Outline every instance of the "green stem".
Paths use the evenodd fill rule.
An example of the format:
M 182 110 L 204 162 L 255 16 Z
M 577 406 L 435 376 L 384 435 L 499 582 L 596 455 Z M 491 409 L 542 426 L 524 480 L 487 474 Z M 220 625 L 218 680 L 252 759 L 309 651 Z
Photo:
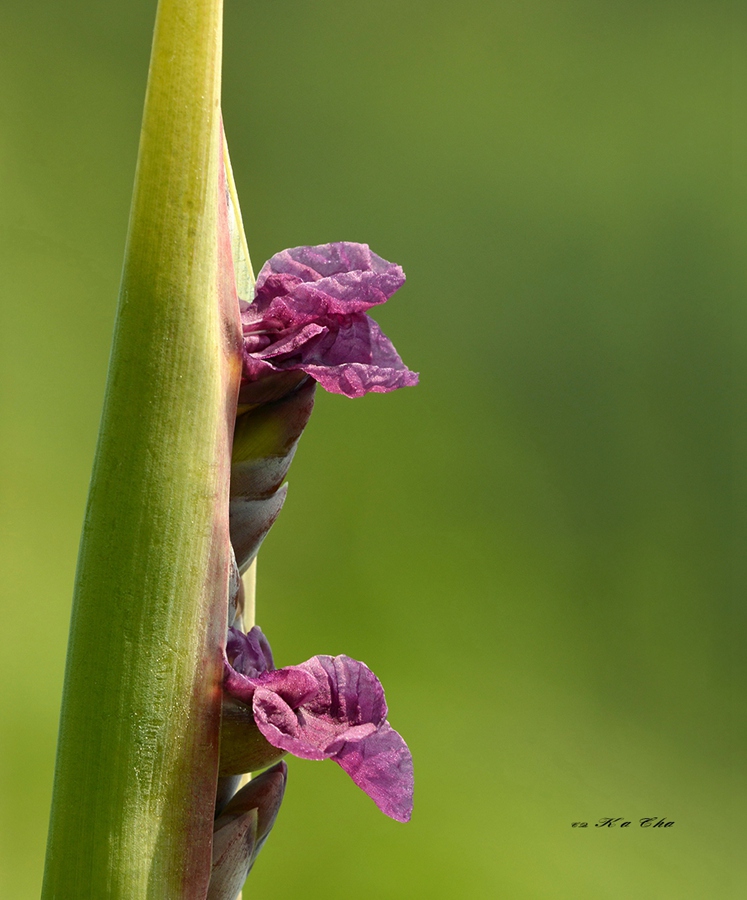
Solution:
M 47 900 L 157 900 L 206 897 L 209 873 L 213 807 L 218 766 L 221 644 L 225 637 L 228 566 L 228 490 L 231 440 L 239 372 L 238 323 L 233 276 L 227 278 L 230 250 L 221 170 L 220 95 L 222 0 L 159 0 L 121 293 L 106 397 L 79 558 L 72 617 L 43 897 Z

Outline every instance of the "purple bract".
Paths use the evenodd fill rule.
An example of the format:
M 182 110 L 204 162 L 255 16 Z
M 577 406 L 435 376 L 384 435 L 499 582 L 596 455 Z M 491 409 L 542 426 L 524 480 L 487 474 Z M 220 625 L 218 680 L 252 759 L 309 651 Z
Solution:
M 299 665 L 275 670 L 269 645 L 259 628 L 255 627 L 246 635 L 233 628 L 229 630 L 224 686 L 228 695 L 252 708 L 255 724 L 269 744 L 304 759 L 332 759 L 344 769 L 358 786 L 368 794 L 385 814 L 399 821 L 409 821 L 412 812 L 413 778 L 412 758 L 406 743 L 386 720 L 387 708 L 381 683 L 366 665 L 346 656 L 316 656 Z
M 349 242 L 338 242 L 323 245 L 292 248 L 276 254 L 263 266 L 256 283 L 255 297 L 252 303 L 241 301 L 241 316 L 244 335 L 242 393 L 251 403 L 253 383 L 284 374 L 285 384 L 291 385 L 288 373 L 306 374 L 317 381 L 328 391 L 355 398 L 370 392 L 385 392 L 418 383 L 418 375 L 407 368 L 388 339 L 366 312 L 370 307 L 383 303 L 404 283 L 405 277 L 401 268 L 372 253 L 367 245 Z

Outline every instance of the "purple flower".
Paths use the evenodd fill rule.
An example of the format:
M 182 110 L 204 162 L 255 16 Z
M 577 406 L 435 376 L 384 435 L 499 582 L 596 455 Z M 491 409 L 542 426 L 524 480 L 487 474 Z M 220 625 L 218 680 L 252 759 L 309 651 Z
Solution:
M 250 404 L 274 398 L 291 389 L 307 374 L 329 391 L 356 398 L 368 392 L 384 392 L 417 384 L 419 377 L 405 366 L 392 344 L 366 312 L 370 307 L 383 303 L 404 283 L 405 277 L 401 268 L 372 253 L 366 244 L 337 242 L 318 246 L 292 248 L 276 254 L 263 267 L 257 280 L 254 302 L 240 304 L 244 338 L 242 386 L 239 404 Z M 268 379 L 277 387 L 256 385 Z
M 299 665 L 275 670 L 269 645 L 258 627 L 254 627 L 247 635 L 230 628 L 226 652 L 224 690 L 233 703 L 234 722 L 237 704 L 251 707 L 252 724 L 272 747 L 305 759 L 332 759 L 345 770 L 355 783 L 368 794 L 385 814 L 399 821 L 409 821 L 412 810 L 413 774 L 411 754 L 405 742 L 386 720 L 387 708 L 381 683 L 366 665 L 346 656 L 316 656 Z M 234 742 L 241 733 L 234 730 L 226 743 Z M 238 758 L 232 747 L 225 749 Z M 251 749 L 252 758 L 256 759 L 256 749 Z M 269 752 L 268 761 L 278 756 Z

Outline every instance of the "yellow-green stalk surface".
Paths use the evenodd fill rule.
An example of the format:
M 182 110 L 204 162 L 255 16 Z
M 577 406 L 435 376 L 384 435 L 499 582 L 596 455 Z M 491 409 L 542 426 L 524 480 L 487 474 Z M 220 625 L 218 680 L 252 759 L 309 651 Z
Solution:
M 212 815 L 218 764 L 221 644 L 225 636 L 228 565 L 228 491 L 231 435 L 239 370 L 238 317 L 232 279 L 225 274 L 230 252 L 221 169 L 220 103 L 221 0 L 160 0 L 157 17 L 120 302 L 105 405 L 77 571 L 43 899 L 148 900 L 205 897 L 209 877 Z

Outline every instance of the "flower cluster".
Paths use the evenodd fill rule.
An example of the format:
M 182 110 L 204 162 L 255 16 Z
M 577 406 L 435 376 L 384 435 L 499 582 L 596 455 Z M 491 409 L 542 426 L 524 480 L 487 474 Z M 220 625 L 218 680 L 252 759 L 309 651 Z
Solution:
M 241 626 L 244 595 L 240 574 L 249 566 L 283 505 L 287 488 L 283 483 L 300 437 L 312 411 L 316 385 L 351 398 L 417 384 L 418 375 L 409 370 L 366 310 L 387 300 L 405 282 L 402 269 L 371 252 L 367 245 L 341 242 L 286 250 L 273 256 L 259 272 L 253 302 L 239 301 L 243 334 L 243 367 L 233 448 L 229 516 L 233 561 L 230 582 L 230 625 Z M 269 644 L 258 626 L 245 633 L 239 627 L 230 627 L 225 651 L 219 787 L 214 839 L 214 861 L 209 900 L 233 900 L 276 818 L 288 774 L 281 759 L 287 752 L 307 760 L 333 759 L 385 814 L 402 823 L 411 819 L 414 774 L 410 751 L 401 736 L 389 725 L 383 687 L 368 666 L 346 656 L 315 656 L 301 664 L 276 670 Z M 276 764 L 236 793 L 238 776 Z
M 226 755 L 234 760 L 234 767 L 265 765 L 277 758 L 278 750 L 309 760 L 333 759 L 385 814 L 401 822 L 409 821 L 412 810 L 413 774 L 411 754 L 402 737 L 389 725 L 383 688 L 373 672 L 361 662 L 346 656 L 316 656 L 298 665 L 275 670 L 269 643 L 256 625 L 247 635 L 231 628 L 226 651 L 224 689 L 228 697 L 244 706 L 242 713 L 237 714 L 237 703 L 232 704 L 226 720 L 232 723 L 222 737 Z M 257 742 L 245 739 L 254 725 L 266 741 L 264 758 L 257 756 Z M 242 734 L 236 723 L 243 719 L 246 728 Z M 241 760 L 242 744 L 247 755 Z

